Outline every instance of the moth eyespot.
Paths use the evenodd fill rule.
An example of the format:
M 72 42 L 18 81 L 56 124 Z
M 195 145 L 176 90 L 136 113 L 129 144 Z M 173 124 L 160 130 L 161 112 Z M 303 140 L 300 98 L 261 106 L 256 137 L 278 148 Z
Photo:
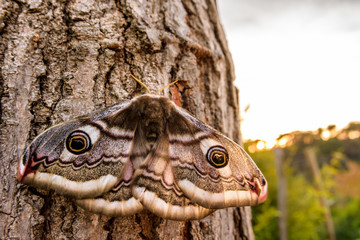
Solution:
M 78 155 L 86 152 L 90 150 L 91 146 L 91 142 L 90 138 L 85 132 L 81 131 L 74 131 L 67 137 L 66 142 L 66 147 L 68 151 L 74 154 Z
M 216 168 L 220 168 L 225 167 L 228 163 L 228 154 L 226 150 L 223 147 L 219 146 L 214 146 L 209 149 L 206 156 L 209 163 Z

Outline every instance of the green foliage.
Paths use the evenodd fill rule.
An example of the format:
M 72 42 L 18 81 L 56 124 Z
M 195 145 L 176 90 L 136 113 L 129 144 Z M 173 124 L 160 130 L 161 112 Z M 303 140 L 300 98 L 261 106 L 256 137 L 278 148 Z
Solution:
M 334 211 L 336 231 L 336 235 L 337 239 L 346 239 L 351 240 L 360 239 L 360 198 L 358 199 L 352 199 L 354 200 L 349 199 L 346 204 L 342 204 L 337 206 Z
M 279 213 L 277 209 L 268 202 L 262 204 L 260 208 L 262 208 L 261 214 L 256 214 L 255 212 L 253 217 L 254 223 L 253 228 L 256 239 L 267 239 L 265 240 L 279 239 L 279 234 L 277 222 L 277 218 Z M 260 211 L 255 211 L 258 212 Z
M 266 172 L 266 179 L 268 183 L 268 199 L 262 204 L 258 206 L 252 208 L 254 225 L 253 224 L 254 233 L 257 239 L 279 239 L 279 234 L 277 220 L 279 213 L 277 209 L 277 194 L 276 183 L 275 160 L 274 155 L 272 151 L 260 151 L 252 154 L 252 158 L 256 161 L 256 163 L 263 172 Z
M 330 139 L 326 141 L 319 141 L 317 145 L 316 145 L 318 150 L 318 154 L 324 155 L 328 155 L 335 151 L 343 151 L 343 148 L 344 142 L 335 137 Z
M 323 210 L 320 204 L 317 192 L 311 184 L 301 175 L 296 175 L 289 178 L 288 187 L 288 238 L 296 240 L 299 239 L 311 239 L 315 240 L 320 239 L 326 239 Z

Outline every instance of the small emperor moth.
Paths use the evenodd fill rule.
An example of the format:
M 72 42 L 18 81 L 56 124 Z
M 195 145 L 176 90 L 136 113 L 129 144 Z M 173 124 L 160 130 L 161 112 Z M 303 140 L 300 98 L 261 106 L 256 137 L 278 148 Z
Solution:
M 41 188 L 54 190 L 58 193 L 72 197 L 76 204 L 89 211 L 110 216 L 122 216 L 136 213 L 145 208 L 163 218 L 178 220 L 200 219 L 221 208 L 255 205 L 264 201 L 267 196 L 267 183 L 262 173 L 243 148 L 219 132 L 200 121 L 165 97 L 149 94 L 145 94 L 105 109 L 99 112 L 51 127 L 34 139 L 25 151 L 19 162 L 18 178 L 22 183 Z

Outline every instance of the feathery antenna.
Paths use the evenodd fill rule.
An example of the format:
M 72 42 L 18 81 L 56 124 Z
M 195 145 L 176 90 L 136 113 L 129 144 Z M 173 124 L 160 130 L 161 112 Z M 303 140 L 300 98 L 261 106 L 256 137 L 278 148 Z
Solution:
M 155 93 L 157 94 L 155 95 L 158 95 L 161 91 L 170 86 L 176 83 L 177 82 L 179 81 L 177 80 L 163 87 Z
M 130 74 L 133 79 L 137 82 L 144 87 L 145 87 L 149 94 L 151 94 L 151 93 L 148 87 L 142 82 L 134 76 L 135 75 Z M 174 84 L 180 80 L 177 80 L 163 87 L 159 90 L 156 93 L 157 96 L 161 91 L 170 86 Z
M 132 78 L 136 81 L 141 85 L 144 87 L 145 87 L 149 94 L 151 94 L 150 90 L 149 89 L 144 83 L 137 79 L 134 75 L 130 74 Z

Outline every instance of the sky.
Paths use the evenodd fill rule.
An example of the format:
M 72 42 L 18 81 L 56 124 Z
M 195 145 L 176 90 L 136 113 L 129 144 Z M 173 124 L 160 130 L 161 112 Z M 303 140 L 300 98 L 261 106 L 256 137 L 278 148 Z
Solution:
M 338 128 L 345 127 L 350 121 L 360 121 L 360 53 L 360 1 L 348 0 L 236 0 L 217 0 L 221 21 L 226 33 L 226 35 L 235 66 L 236 79 L 235 84 L 240 90 L 240 106 L 242 113 L 242 122 L 241 128 L 244 139 L 259 139 L 267 141 L 273 141 L 281 134 L 299 130 L 303 131 L 314 130 L 336 124 Z M 244 112 L 248 105 L 248 110 Z

